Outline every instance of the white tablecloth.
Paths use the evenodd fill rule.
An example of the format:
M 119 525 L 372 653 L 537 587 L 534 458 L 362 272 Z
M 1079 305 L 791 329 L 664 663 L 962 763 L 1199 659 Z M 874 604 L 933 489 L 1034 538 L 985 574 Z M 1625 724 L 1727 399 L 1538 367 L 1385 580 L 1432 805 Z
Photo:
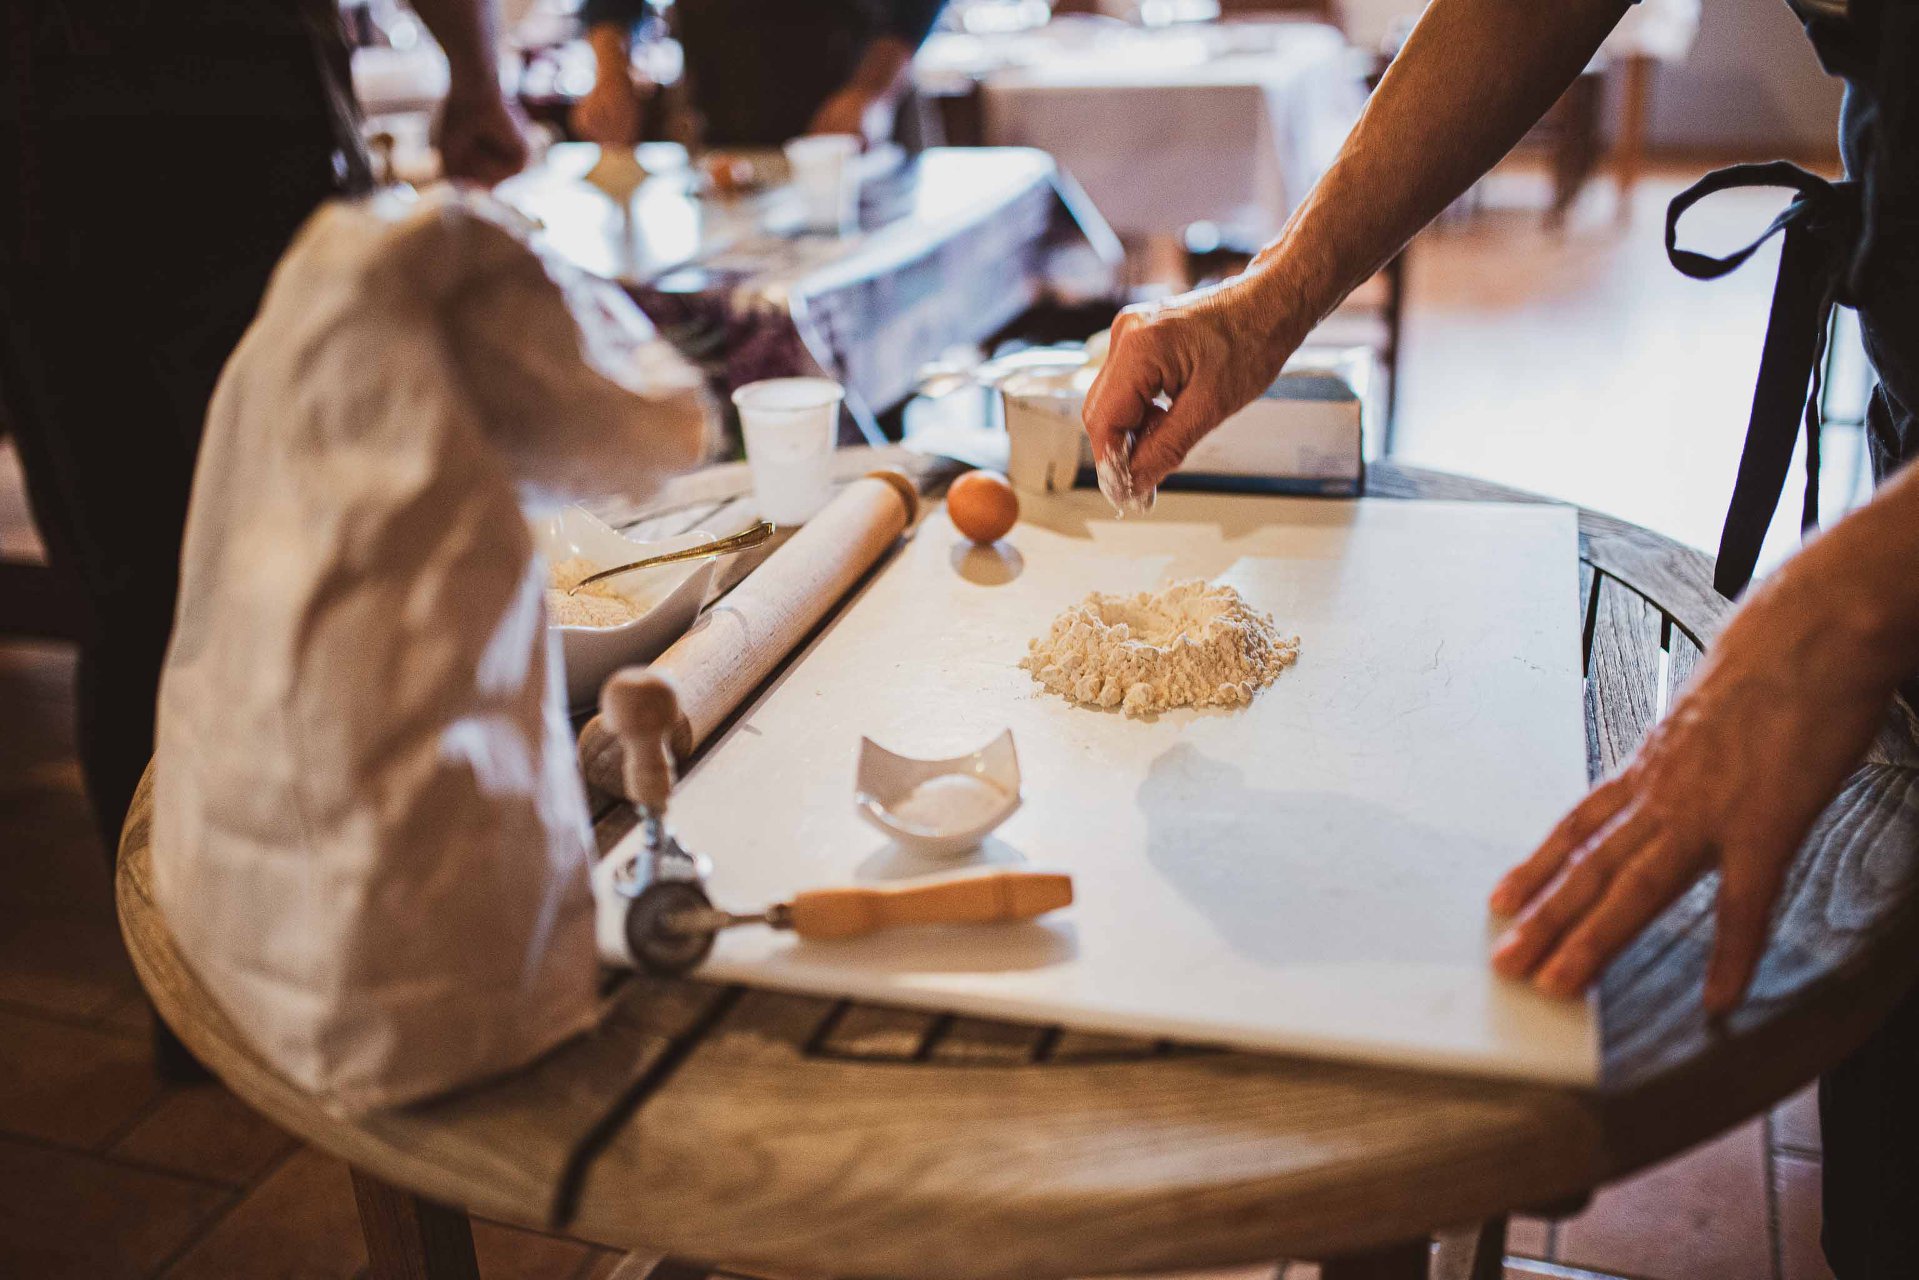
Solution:
M 427 41 L 406 49 L 374 47 L 356 49 L 352 56 L 352 78 L 356 98 L 368 116 L 432 110 L 446 94 L 449 83 L 449 64 L 440 49 Z
M 1680 62 L 1687 57 L 1696 38 L 1701 17 L 1701 0 L 1641 0 L 1630 7 L 1603 45 L 1601 57 L 1647 56 L 1662 62 Z M 1343 27 L 1354 44 L 1365 49 L 1394 48 L 1426 6 L 1423 0 L 1342 0 L 1340 10 Z
M 1030 146 L 1052 153 L 1119 233 L 1139 236 L 1177 231 L 1205 220 L 1259 239 L 1274 233 L 1330 162 L 1364 101 L 1360 59 L 1332 27 L 1305 23 L 1244 24 L 1147 30 L 1102 23 L 1059 21 L 1039 30 L 1000 37 L 937 35 L 921 53 L 920 74 L 925 83 L 964 74 L 982 82 L 986 140 L 993 145 Z

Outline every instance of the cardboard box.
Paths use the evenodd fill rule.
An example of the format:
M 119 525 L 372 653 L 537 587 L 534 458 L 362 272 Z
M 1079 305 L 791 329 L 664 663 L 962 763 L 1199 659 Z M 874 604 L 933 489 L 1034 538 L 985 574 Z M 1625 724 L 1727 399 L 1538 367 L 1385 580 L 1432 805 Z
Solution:
M 1372 354 L 1362 347 L 1341 350 L 1305 349 L 1296 354 L 1265 394 L 1229 418 L 1193 448 L 1181 468 L 1163 487 L 1353 496 L 1364 490 L 1364 402 L 1372 365 Z

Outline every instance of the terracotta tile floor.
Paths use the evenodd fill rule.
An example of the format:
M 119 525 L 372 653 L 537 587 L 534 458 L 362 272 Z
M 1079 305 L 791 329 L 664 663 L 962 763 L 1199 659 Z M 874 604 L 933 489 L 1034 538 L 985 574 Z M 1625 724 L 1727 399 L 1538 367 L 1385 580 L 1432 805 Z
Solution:
M 45 1280 L 135 1277 L 355 1277 L 366 1268 L 345 1167 L 282 1134 L 215 1086 L 161 1088 L 149 1071 L 144 1008 L 116 938 L 105 862 L 89 831 L 71 750 L 71 653 L 55 645 L 0 644 L 0 840 L 9 873 L 0 879 L 0 1276 Z M 1679 175 L 1647 184 L 1630 227 L 1615 227 L 1602 197 L 1557 238 L 1538 231 L 1533 213 L 1495 206 L 1471 226 L 1427 236 L 1415 258 L 1402 442 L 1413 457 L 1577 498 L 1698 542 L 1710 542 L 1730 476 L 1770 283 L 1760 264 L 1716 286 L 1674 285 L 1657 253 L 1658 204 L 1681 185 Z M 1582 1215 L 1563 1223 L 1517 1222 L 1511 1234 L 1512 1280 L 1811 1280 L 1828 1275 L 1817 1249 L 1819 1152 L 1815 1109 L 1806 1097 L 1598 1197 Z M 515 1228 L 481 1224 L 476 1247 L 489 1280 L 639 1280 L 647 1263 Z M 0 449 L 0 548 L 15 552 L 33 545 L 10 458 Z M 1771 211 L 1735 197 L 1730 217 L 1739 222 Z M 1700 238 L 1729 241 L 1732 233 L 1706 219 Z M 1310 1280 L 1318 1269 L 1293 1263 L 1284 1280 Z M 1231 1274 L 1232 1280 L 1274 1277 L 1266 1268 Z M 1488 360 L 1511 378 L 1483 377 Z

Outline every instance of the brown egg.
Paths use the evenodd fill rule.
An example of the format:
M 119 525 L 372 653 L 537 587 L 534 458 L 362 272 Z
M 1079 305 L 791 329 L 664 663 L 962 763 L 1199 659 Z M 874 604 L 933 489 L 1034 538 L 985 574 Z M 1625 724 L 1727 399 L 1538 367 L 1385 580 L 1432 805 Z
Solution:
M 703 158 L 702 165 L 714 194 L 724 197 L 739 195 L 752 185 L 753 171 L 751 164 L 740 158 L 721 153 L 712 153 Z
M 955 527 L 965 536 L 977 544 L 988 545 L 1007 535 L 1019 517 L 1019 502 L 1016 493 L 1004 476 L 992 471 L 979 470 L 965 473 L 951 484 L 947 497 L 948 512 Z

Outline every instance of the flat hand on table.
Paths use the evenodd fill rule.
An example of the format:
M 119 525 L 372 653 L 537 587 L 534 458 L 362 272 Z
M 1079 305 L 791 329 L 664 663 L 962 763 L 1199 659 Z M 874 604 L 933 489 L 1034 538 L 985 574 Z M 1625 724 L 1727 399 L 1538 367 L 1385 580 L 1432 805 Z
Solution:
M 1764 949 L 1770 914 L 1788 868 L 1812 823 L 1868 747 L 1887 702 L 1882 685 L 1847 676 L 1842 628 L 1812 591 L 1780 581 L 1760 590 L 1739 610 L 1693 682 L 1618 775 L 1599 786 L 1563 820 L 1534 854 L 1506 875 L 1490 897 L 1494 912 L 1517 916 L 1493 952 L 1494 969 L 1508 977 L 1530 980 L 1544 994 L 1567 998 L 1582 992 L 1643 928 L 1709 869 L 1721 872 L 1713 950 L 1703 994 L 1707 1009 L 1721 1013 L 1739 1004 Z
M 1141 491 L 1156 488 L 1205 434 L 1268 389 L 1297 342 L 1275 337 L 1246 276 L 1162 302 L 1135 305 L 1122 311 L 1113 325 L 1107 358 L 1087 395 L 1082 416 L 1096 459 L 1104 459 L 1129 431 L 1137 436 L 1129 467 L 1135 484 Z

